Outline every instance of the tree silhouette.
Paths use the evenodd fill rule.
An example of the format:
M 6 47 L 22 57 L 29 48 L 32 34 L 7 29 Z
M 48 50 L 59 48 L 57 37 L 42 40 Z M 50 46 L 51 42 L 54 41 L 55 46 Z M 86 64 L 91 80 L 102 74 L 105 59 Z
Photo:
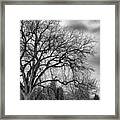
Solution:
M 60 24 L 61 21 L 53 20 L 43 20 L 45 21 L 39 20 L 21 20 L 20 33 L 20 74 L 21 78 L 20 81 L 20 90 L 22 98 L 23 99 L 29 100 L 33 92 L 38 87 L 44 88 L 45 84 L 55 81 L 61 84 L 66 86 L 70 83 L 79 84 L 81 84 L 74 74 L 77 72 L 84 72 L 84 70 L 88 70 L 89 71 L 94 70 L 88 64 L 87 60 L 89 55 L 94 55 L 94 50 L 95 42 L 93 36 L 89 33 L 81 31 L 73 30 L 68 27 L 62 27 Z M 47 72 L 48 72 L 53 68 L 61 68 L 65 66 L 68 67 L 72 70 L 73 76 L 73 80 L 65 81 L 61 80 L 54 76 L 55 77 L 50 77 Z M 45 72 L 50 79 L 47 79 L 43 77 L 45 74 Z

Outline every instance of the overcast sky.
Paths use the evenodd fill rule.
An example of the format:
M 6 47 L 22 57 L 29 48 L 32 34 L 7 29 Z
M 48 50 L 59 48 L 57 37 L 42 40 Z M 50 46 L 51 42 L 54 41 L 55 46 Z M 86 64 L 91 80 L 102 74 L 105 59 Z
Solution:
M 100 21 L 98 20 L 69 20 L 67 21 L 62 21 L 61 25 L 65 26 L 69 26 L 70 28 L 80 30 L 80 31 L 83 30 L 87 31 L 93 34 L 94 34 L 95 38 L 95 39 L 97 42 L 96 46 L 95 47 L 95 51 L 97 52 L 95 56 L 90 57 L 89 60 L 90 64 L 91 64 L 93 65 L 95 69 L 95 73 L 93 73 L 93 75 L 96 79 L 97 77 L 97 80 L 100 80 Z

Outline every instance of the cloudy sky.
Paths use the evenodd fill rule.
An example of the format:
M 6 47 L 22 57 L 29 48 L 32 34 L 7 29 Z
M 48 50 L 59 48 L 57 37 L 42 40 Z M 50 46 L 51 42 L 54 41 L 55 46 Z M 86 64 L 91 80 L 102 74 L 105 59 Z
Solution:
M 95 73 L 94 71 L 93 75 L 99 82 L 100 78 L 100 21 L 98 20 L 69 20 L 71 21 L 67 20 L 69 21 L 62 21 L 61 25 L 65 26 L 69 26 L 71 28 L 77 30 L 75 29 L 82 31 L 80 30 L 84 30 L 87 31 L 91 33 L 95 36 L 95 41 L 96 39 L 97 43 L 95 47 L 96 54 L 94 54 L 96 55 L 89 58 L 90 65 L 91 63 L 94 67 L 95 69 Z

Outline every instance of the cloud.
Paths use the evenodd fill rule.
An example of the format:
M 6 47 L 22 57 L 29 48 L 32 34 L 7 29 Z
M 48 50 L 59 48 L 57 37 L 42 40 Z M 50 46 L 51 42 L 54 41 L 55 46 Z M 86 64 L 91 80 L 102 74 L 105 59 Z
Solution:
M 80 30 L 84 30 L 82 31 L 86 30 L 84 31 L 95 32 L 100 32 L 100 21 L 98 20 L 70 20 L 66 21 L 63 21 L 63 24 L 70 27 L 70 28 Z
M 90 63 L 91 63 L 97 66 L 100 64 L 100 56 L 98 55 L 96 56 L 92 56 L 94 57 L 89 58 Z
M 94 66 L 95 70 L 95 78 L 99 80 L 100 78 L 99 79 L 100 75 L 100 21 L 98 20 L 69 20 L 67 21 L 62 21 L 62 25 L 65 26 L 69 26 L 67 27 L 74 29 L 72 30 L 77 30 L 82 31 L 80 30 L 84 31 L 88 31 L 89 33 L 94 34 L 95 38 L 97 42 L 95 47 L 95 51 L 97 52 L 95 56 L 92 56 L 88 58 L 89 63 Z
M 100 27 L 97 27 L 91 30 L 93 31 L 91 32 L 95 33 L 100 32 Z
M 88 27 L 81 21 L 75 20 L 71 20 L 73 21 L 70 21 L 67 23 L 70 28 L 79 30 L 83 30 L 88 31 Z
M 100 20 L 68 20 L 66 21 L 62 21 L 62 25 L 65 26 L 69 26 L 67 27 L 74 29 L 72 30 L 76 30 L 76 29 L 80 31 L 82 30 L 83 31 L 87 31 L 91 33 L 92 34 L 94 34 L 95 38 L 95 39 L 97 42 L 95 49 L 96 49 L 97 53 L 97 55 L 99 55 L 100 49 Z

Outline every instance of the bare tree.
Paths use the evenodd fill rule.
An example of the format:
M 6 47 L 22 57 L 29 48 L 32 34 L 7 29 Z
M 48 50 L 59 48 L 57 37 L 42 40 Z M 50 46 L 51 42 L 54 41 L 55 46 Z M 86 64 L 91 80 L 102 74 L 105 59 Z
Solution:
M 37 86 L 44 87 L 44 84 L 53 81 L 59 82 L 61 84 L 66 85 L 73 82 L 77 84 L 81 84 L 80 83 L 76 78 L 73 78 L 73 80 L 67 81 L 58 80 L 56 76 L 54 79 L 47 79 L 47 80 L 42 78 L 44 74 L 52 68 L 60 68 L 64 66 L 69 66 L 74 74 L 76 70 L 81 72 L 85 70 L 94 70 L 90 67 L 89 67 L 87 63 L 88 55 L 94 55 L 94 51 L 93 49 L 95 45 L 95 43 L 94 39 L 89 33 L 70 29 L 66 27 L 66 28 L 60 26 L 60 21 L 52 20 L 41 21 L 39 20 L 21 20 L 20 37 L 20 73 L 21 78 L 20 83 L 20 88 L 23 99 L 30 99 L 30 96 Z

